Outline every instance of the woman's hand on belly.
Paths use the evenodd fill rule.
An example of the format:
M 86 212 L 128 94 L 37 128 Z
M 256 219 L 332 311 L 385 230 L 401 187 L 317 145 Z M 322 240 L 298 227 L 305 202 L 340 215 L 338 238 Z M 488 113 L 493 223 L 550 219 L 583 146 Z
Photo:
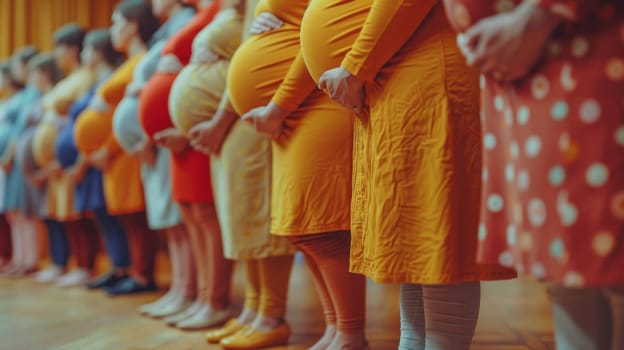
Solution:
M 82 182 L 88 168 L 88 164 L 82 155 L 80 155 L 75 164 L 71 167 L 66 170 L 66 173 L 71 182 L 75 184 Z
M 485 74 L 491 74 L 494 79 L 506 81 L 513 81 L 524 77 L 530 73 L 542 57 L 551 34 L 561 22 L 561 18 L 557 17 L 533 2 L 524 2 L 511 12 L 498 14 L 481 20 L 467 30 L 465 34 L 458 35 L 458 46 L 465 57 L 468 65 L 477 67 Z
M 222 110 L 220 110 L 214 115 L 213 119 L 199 123 L 192 128 L 189 133 L 191 146 L 198 151 L 208 155 L 213 154 L 218 155 L 233 124 L 238 120 L 238 116 L 234 113 Z
M 153 143 L 146 138 L 141 143 L 137 145 L 133 152 L 131 154 L 136 157 L 142 162 L 148 165 L 153 167 L 156 163 L 156 149 Z
M 211 50 L 207 48 L 197 48 L 193 50 L 192 56 L 190 62 L 192 64 L 212 64 L 216 62 L 220 59 L 220 56 Z
M 91 165 L 101 170 L 105 170 L 108 166 L 109 165 L 111 160 L 112 160 L 108 151 L 106 148 L 102 148 L 90 155 L 89 160 L 88 160 Z
M 169 128 L 159 132 L 155 134 L 154 139 L 159 146 L 164 147 L 170 150 L 173 154 L 177 154 L 181 153 L 187 149 L 190 145 L 188 139 L 178 130 L 174 128 Z
M 60 178 L 63 174 L 63 169 L 58 161 L 54 160 L 45 166 L 42 172 L 47 177 L 51 179 L 56 179 Z
M 258 107 L 251 110 L 242 116 L 242 120 L 250 122 L 254 126 L 257 131 L 264 133 L 270 136 L 274 139 L 277 139 L 284 132 L 284 123 L 289 113 L 278 105 L 272 102 L 271 102 L 266 106 Z
M 324 72 L 319 79 L 319 84 L 318 88 L 326 91 L 330 98 L 347 108 L 353 111 L 359 116 L 361 116 L 365 106 L 365 96 L 364 83 L 342 67 L 337 67 Z
M 169 54 L 161 57 L 157 66 L 157 71 L 162 73 L 166 73 L 175 74 L 182 70 L 183 66 L 179 60 L 174 54 Z
M 273 14 L 269 12 L 263 12 L 257 16 L 251 25 L 250 30 L 250 34 L 255 35 L 264 33 L 273 30 L 278 29 L 283 26 L 284 23 L 277 17 Z

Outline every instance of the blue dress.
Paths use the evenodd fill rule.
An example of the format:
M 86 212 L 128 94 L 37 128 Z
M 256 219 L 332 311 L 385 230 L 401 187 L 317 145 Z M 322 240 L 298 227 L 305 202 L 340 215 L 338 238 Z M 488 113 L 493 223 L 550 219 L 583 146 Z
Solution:
M 55 145 L 57 158 L 63 168 L 68 168 L 74 165 L 78 158 L 78 151 L 73 138 L 74 128 L 76 121 L 80 115 L 88 106 L 96 91 L 96 85 L 91 90 L 75 102 L 71 107 L 69 111 L 70 123 L 63 128 L 60 132 Z M 77 184 L 75 188 L 74 207 L 77 213 L 82 213 L 106 208 L 106 205 L 103 188 L 103 179 L 101 171 L 93 167 L 89 167 L 81 183 Z
M 40 204 L 45 201 L 40 190 L 35 188 L 26 182 L 25 175 L 22 168 L 19 165 L 14 157 L 11 169 L 7 174 L 5 185 L 4 206 L 5 211 L 19 211 L 28 216 L 40 216 Z M 17 145 L 24 135 L 29 126 L 34 122 L 31 117 L 32 108 L 40 98 L 40 94 L 34 87 L 28 86 L 13 97 L 20 99 L 14 108 L 5 110 L 5 121 L 10 123 L 10 131 L 11 138 L 10 142 Z

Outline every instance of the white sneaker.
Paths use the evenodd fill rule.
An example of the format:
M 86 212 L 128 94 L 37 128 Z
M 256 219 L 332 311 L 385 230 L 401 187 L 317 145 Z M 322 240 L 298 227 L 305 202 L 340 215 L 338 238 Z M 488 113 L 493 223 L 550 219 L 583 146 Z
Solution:
M 58 279 L 63 273 L 63 268 L 53 265 L 35 274 L 34 279 L 37 283 L 48 284 L 46 283 L 51 283 Z
M 88 282 L 92 275 L 85 269 L 78 268 L 64 275 L 57 280 L 56 285 L 60 287 L 65 287 L 63 288 L 71 287 L 82 286 Z

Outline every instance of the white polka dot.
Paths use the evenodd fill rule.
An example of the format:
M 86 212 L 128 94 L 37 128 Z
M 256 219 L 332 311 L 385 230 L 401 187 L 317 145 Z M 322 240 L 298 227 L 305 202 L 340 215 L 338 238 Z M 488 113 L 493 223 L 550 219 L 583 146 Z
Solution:
M 519 147 L 517 142 L 516 141 L 512 141 L 510 144 L 510 153 L 512 157 L 512 158 L 517 159 L 519 156 Z
M 565 180 L 565 171 L 563 167 L 561 166 L 554 166 L 549 172 L 549 183 L 553 186 L 557 187 L 562 185 Z
M 481 90 L 485 89 L 486 85 L 486 79 L 484 75 L 480 75 L 480 86 Z
M 557 198 L 557 209 L 561 222 L 564 227 L 570 227 L 576 223 L 578 219 L 578 211 L 575 205 L 568 200 L 568 192 L 562 191 Z
M 528 208 L 528 212 L 529 222 L 535 227 L 541 227 L 545 223 L 547 214 L 546 212 L 546 208 L 543 201 L 539 199 L 535 198 L 529 201 Z
M 497 139 L 496 139 L 495 135 L 491 134 L 492 133 L 487 133 L 484 137 L 484 145 L 486 149 L 491 150 L 495 148 L 497 143 Z
M 531 83 L 531 87 L 532 93 L 534 98 L 540 100 L 544 99 L 548 94 L 550 89 L 550 85 L 549 81 L 547 77 L 543 75 L 537 75 L 532 79 Z
M 492 194 L 488 199 L 488 209 L 493 212 L 499 212 L 503 209 L 504 203 L 502 196 L 497 194 Z
M 546 272 L 544 266 L 540 263 L 534 263 L 531 268 L 531 272 L 534 277 L 538 279 L 542 279 L 546 276 Z
M 577 37 L 573 39 L 572 44 L 572 52 L 575 57 L 579 58 L 583 56 L 588 52 L 589 48 L 589 43 L 587 39 L 583 37 Z
M 615 141 L 618 145 L 623 146 L 624 146 L 624 126 L 620 126 L 622 127 L 617 128 L 615 132 Z
M 482 181 L 484 182 L 488 182 L 489 178 L 489 172 L 487 168 L 483 168 L 482 171 Z
M 487 235 L 487 229 L 485 225 L 480 223 L 478 233 L 478 238 L 480 241 L 484 241 L 486 239 Z
M 565 91 L 571 91 L 575 90 L 577 86 L 577 82 L 574 78 L 572 72 L 572 64 L 568 62 L 563 65 L 560 76 L 560 83 Z
M 590 99 L 583 102 L 580 107 L 580 116 L 582 121 L 589 124 L 596 122 L 600 118 L 601 112 L 601 106 L 596 100 Z
M 610 232 L 601 232 L 595 236 L 592 242 L 593 249 L 595 253 L 599 256 L 604 257 L 612 252 L 615 245 L 615 240 L 613 236 Z
M 552 240 L 549 248 L 550 252 L 550 255 L 553 259 L 558 260 L 562 259 L 565 255 L 565 247 L 563 241 L 559 238 L 557 238 Z
M 513 255 L 509 252 L 503 252 L 499 257 L 499 264 L 505 267 L 512 267 L 513 265 L 513 260 L 514 262 Z
M 585 280 L 583 276 L 579 273 L 575 272 L 568 272 L 564 277 L 564 285 L 568 287 L 575 288 L 579 288 L 584 286 L 585 284 Z
M 499 95 L 496 95 L 494 99 L 494 105 L 497 111 L 502 112 L 505 106 L 505 105 L 503 97 Z
M 609 59 L 605 68 L 605 72 L 608 78 L 614 81 L 619 81 L 624 79 L 624 59 L 617 57 Z
M 513 225 L 509 225 L 507 229 L 507 244 L 511 246 L 513 246 L 516 244 L 517 240 L 517 231 L 515 226 Z
M 525 152 L 528 157 L 533 158 L 537 156 L 540 153 L 541 149 L 541 141 L 539 137 L 535 136 L 530 136 L 527 140 L 525 144 Z
M 586 181 L 590 186 L 595 188 L 603 186 L 607 181 L 609 177 L 609 173 L 608 168 L 604 165 L 600 163 L 595 163 L 590 166 L 587 170 L 586 175 Z
M 517 182 L 518 188 L 523 191 L 529 190 L 528 189 L 530 185 L 530 177 L 528 171 L 524 170 L 523 170 L 518 173 Z
M 569 111 L 569 107 L 566 101 L 556 101 L 558 102 L 554 103 L 551 109 L 551 115 L 554 120 L 559 121 L 564 120 L 567 116 Z
M 526 125 L 528 122 L 530 118 L 530 110 L 527 106 L 523 106 L 518 109 L 517 114 L 517 120 L 518 124 L 522 125 Z
M 506 168 L 505 169 L 505 176 L 507 181 L 509 182 L 513 182 L 515 177 L 515 172 L 513 164 L 507 164 Z

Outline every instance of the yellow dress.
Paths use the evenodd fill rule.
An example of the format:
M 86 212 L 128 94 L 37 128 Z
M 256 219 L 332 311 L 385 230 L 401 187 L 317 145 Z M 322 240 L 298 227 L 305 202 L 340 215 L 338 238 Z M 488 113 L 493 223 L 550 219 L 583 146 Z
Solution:
M 354 75 L 367 82 L 366 91 L 370 113 L 364 120 L 356 122 L 354 141 L 354 181 L 352 205 L 352 228 L 351 271 L 369 276 L 378 282 L 434 284 L 513 278 L 515 272 L 497 265 L 483 265 L 476 262 L 478 219 L 479 215 L 481 163 L 478 74 L 467 67 L 455 43 L 455 34 L 447 23 L 443 9 L 433 0 L 383 0 L 369 1 L 313 0 L 303 21 L 301 38 L 303 55 L 313 78 L 317 80 L 324 71 L 341 65 Z
M 225 256 L 231 259 L 260 259 L 272 256 L 288 255 L 296 252 L 294 248 L 285 238 L 270 235 L 271 169 L 271 141 L 254 130 L 247 122 L 238 121 L 232 127 L 219 155 L 211 157 L 211 175 L 217 211 L 222 230 Z M 228 77 L 228 85 L 230 82 L 229 75 L 242 68 L 231 61 Z M 227 96 L 223 100 L 221 107 L 233 111 Z M 254 9 L 257 1 L 247 0 L 247 9 Z M 247 16 L 254 13 L 248 10 Z M 246 18 L 246 24 L 251 22 Z
M 315 83 L 311 78 L 300 55 L 299 28 L 309 1 L 263 0 L 256 13 L 267 10 L 285 22 L 283 27 L 251 38 L 243 44 L 232 61 L 232 66 L 238 70 L 231 70 L 228 83 L 233 104 L 240 115 L 255 107 L 266 105 L 271 100 L 290 112 L 286 122 L 286 130 L 283 136 L 272 144 L 273 162 L 271 208 L 271 233 L 284 236 L 314 234 L 350 230 L 351 173 L 352 157 L 352 113 L 332 101 L 324 94 L 316 89 Z
M 74 102 L 88 91 L 95 82 L 95 74 L 92 70 L 85 68 L 80 68 L 61 81 L 43 98 L 42 103 L 44 118 L 37 128 L 33 140 L 33 156 L 39 167 L 44 167 L 56 159 L 55 148 L 56 139 L 62 125 L 69 122 L 67 113 Z M 68 221 L 78 219 L 80 215 L 74 211 L 73 199 L 75 184 L 63 174 L 58 177 L 49 178 L 47 185 L 47 195 L 48 217 L 60 221 Z

